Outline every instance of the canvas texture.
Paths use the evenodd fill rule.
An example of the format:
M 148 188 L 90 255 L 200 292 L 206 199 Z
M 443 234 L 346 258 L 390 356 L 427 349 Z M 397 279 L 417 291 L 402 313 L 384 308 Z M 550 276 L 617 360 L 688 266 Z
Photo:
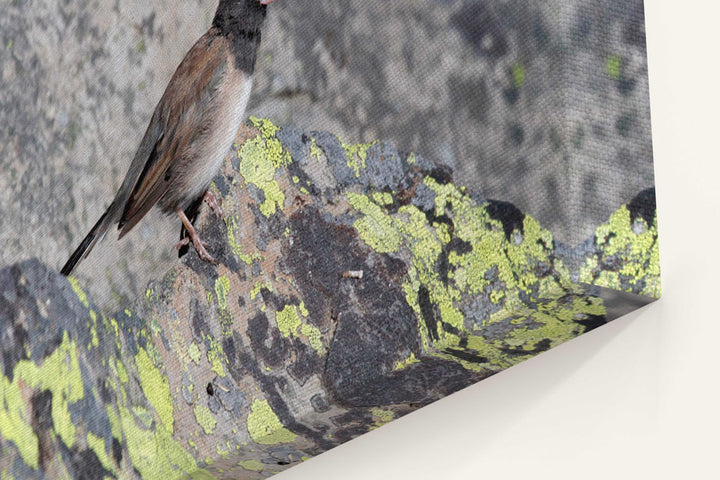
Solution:
M 268 8 L 247 117 L 210 188 L 222 202 L 222 218 L 202 207 L 195 224 L 219 264 L 202 262 L 192 248 L 176 251 L 180 222 L 153 211 L 119 242 L 113 230 L 68 279 L 56 272 L 112 200 L 169 78 L 187 50 L 209 26 L 217 2 L 4 0 L 0 22 L 0 166 L 0 268 L 0 478 L 266 478 L 598 327 L 661 297 L 643 6 L 642 0 L 576 0 L 528 1 L 432 0 L 362 1 L 276 0 Z

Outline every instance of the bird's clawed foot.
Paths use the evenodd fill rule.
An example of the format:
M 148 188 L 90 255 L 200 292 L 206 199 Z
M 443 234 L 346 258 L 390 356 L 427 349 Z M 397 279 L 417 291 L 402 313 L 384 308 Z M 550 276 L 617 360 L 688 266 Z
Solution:
M 182 210 L 178 208 L 176 212 L 179 216 L 189 236 L 184 238 L 175 247 L 179 249 L 191 241 L 200 259 L 214 265 L 218 263 L 216 259 L 207 251 L 205 243 L 203 243 L 192 224 Z
M 203 197 L 203 201 L 208 205 L 211 210 L 217 217 L 221 218 L 223 217 L 223 213 L 218 197 L 209 189 L 205 191 Z

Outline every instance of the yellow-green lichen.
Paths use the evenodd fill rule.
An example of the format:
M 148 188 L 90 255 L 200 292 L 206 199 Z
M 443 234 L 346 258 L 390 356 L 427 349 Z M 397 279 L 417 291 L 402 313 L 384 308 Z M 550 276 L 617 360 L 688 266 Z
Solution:
M 301 321 L 297 309 L 294 305 L 287 305 L 280 311 L 276 312 L 276 321 L 278 328 L 284 337 L 297 336 L 297 331 L 301 324 Z
M 373 200 L 376 204 L 384 206 L 389 205 L 393 203 L 393 199 L 392 195 L 388 192 L 374 192 L 372 195 Z
M 315 158 L 317 159 L 321 159 L 322 157 L 322 151 L 317 145 L 314 136 L 311 140 L 310 146 L 309 148 L 310 156 Z
M 618 55 L 614 54 L 607 57 L 605 66 L 608 74 L 613 80 L 619 80 L 621 76 L 622 58 Z
M 200 365 L 201 353 L 201 352 L 198 346 L 195 342 L 192 342 L 188 348 L 188 354 L 190 358 L 196 365 Z
M 213 302 L 213 298 L 212 291 L 208 290 L 207 292 L 206 290 L 206 300 L 208 305 L 211 305 Z
M 323 341 L 323 337 L 322 333 L 318 328 L 313 325 L 305 323 L 301 327 L 301 333 L 307 338 L 310 345 L 316 352 L 322 356 L 325 352 L 325 347 Z
M 299 307 L 292 305 L 286 305 L 282 310 L 275 313 L 276 323 L 282 335 L 287 338 L 302 335 L 306 337 L 311 347 L 320 354 L 324 354 L 325 349 L 322 339 L 322 334 L 318 328 L 308 323 L 303 323 L 300 314 L 305 317 L 309 314 L 302 301 Z
M 207 352 L 207 358 L 211 366 L 211 370 L 221 377 L 225 377 L 226 374 L 224 366 L 228 363 L 227 357 L 221 344 L 211 337 L 205 337 L 209 343 L 209 348 Z
M 129 381 L 129 376 L 127 370 L 125 366 L 120 359 L 117 359 L 115 363 L 118 378 L 121 382 L 122 383 L 128 383 Z
M 509 358 L 503 351 L 499 349 L 501 342 L 495 342 L 495 346 L 490 342 L 481 336 L 475 335 L 468 336 L 465 351 L 487 359 L 487 363 L 481 365 L 483 368 L 494 371 L 510 367 L 516 362 Z
M 207 406 L 198 404 L 194 407 L 193 411 L 197 422 L 204 430 L 205 434 L 210 435 L 214 430 L 216 426 L 217 422 L 212 413 Z
M 108 322 L 109 322 L 109 327 L 108 325 L 107 330 L 114 334 L 115 339 L 115 343 L 118 350 L 121 350 L 122 346 L 120 339 L 120 328 L 118 323 L 115 318 L 110 318 Z
M 282 425 L 279 419 L 269 404 L 268 400 L 261 400 L 255 399 L 251 406 L 251 410 L 247 418 L 247 425 L 248 431 L 251 437 L 256 443 L 264 445 L 272 445 L 280 443 L 289 443 L 294 441 L 297 436 Z
M 16 375 L 12 384 L 5 375 L 0 374 L 0 437 L 15 444 L 20 455 L 25 464 L 34 469 L 38 468 L 39 456 L 38 439 L 33 430 L 29 416 L 17 377 Z
M 406 359 L 396 362 L 393 369 L 395 371 L 402 370 L 415 363 L 419 363 L 420 361 L 415 355 L 412 351 Z
M 111 461 L 106 449 L 106 444 L 104 438 L 95 435 L 91 432 L 87 432 L 87 440 L 88 448 L 93 451 L 104 468 L 116 475 L 118 475 L 113 462 Z
M 220 444 L 216 444 L 216 452 L 221 459 L 226 459 L 229 457 L 230 453 L 229 442 L 226 442 L 225 448 Z M 223 470 L 218 470 L 222 473 Z
M 131 463 L 140 474 L 141 478 L 148 480 L 166 480 L 172 478 L 180 478 L 187 474 L 195 475 L 210 475 L 206 471 L 199 469 L 193 457 L 179 444 L 173 440 L 172 435 L 162 424 L 158 425 L 154 431 L 143 428 L 137 423 L 135 415 L 128 409 L 118 404 L 117 408 L 120 420 L 120 425 L 124 435 Z
M 131 410 L 135 416 L 135 417 L 145 428 L 150 429 L 153 423 L 154 417 L 150 410 L 140 405 L 135 405 L 131 407 Z
M 22 360 L 15 365 L 13 372 L 13 382 L 0 373 L 0 435 L 15 444 L 22 459 L 30 467 L 37 468 L 39 459 L 39 449 L 38 440 L 32 428 L 28 410 L 25 405 L 23 390 L 27 388 L 50 391 L 52 395 L 52 405 L 51 414 L 54 432 L 69 448 L 75 444 L 76 427 L 69 410 L 69 405 L 84 399 L 84 388 L 80 372 L 77 345 L 69 340 L 68 334 L 64 333 L 62 343 L 39 365 L 27 360 Z
M 377 142 L 375 141 L 363 144 L 346 144 L 341 141 L 341 143 L 346 153 L 347 161 L 347 166 L 353 169 L 356 177 L 360 177 L 360 171 L 366 167 L 367 150 Z
M 227 229 L 227 235 L 228 243 L 236 256 L 247 265 L 251 265 L 255 260 L 261 261 L 263 257 L 259 252 L 254 252 L 250 254 L 243 253 L 241 244 L 237 243 L 235 235 L 238 225 L 239 217 L 236 215 L 229 215 L 225 217 L 225 221 Z
M 82 305 L 89 309 L 89 301 L 86 293 L 81 288 L 77 279 L 71 276 L 67 277 L 67 278 L 78 298 Z
M 436 230 L 436 234 L 439 240 L 444 244 L 448 244 L 451 240 L 451 236 L 449 226 L 445 223 L 439 222 L 441 223 L 434 223 L 433 225 Z
M 0 480 L 16 480 L 16 478 L 13 474 L 8 471 L 4 469 L 1 471 L 0 472 Z
M 153 363 L 153 362 L 145 349 L 139 348 L 135 358 L 135 362 L 140 383 L 145 395 L 155 410 L 162 424 L 168 431 L 172 433 L 174 429 L 173 405 L 168 380 Z
M 507 239 L 501 223 L 491 218 L 483 206 L 474 206 L 468 197 L 455 188 L 452 184 L 440 185 L 431 178 L 427 178 L 425 184 L 436 192 L 437 215 L 445 213 L 445 204 L 451 204 L 454 217 L 455 236 L 473 246 L 469 252 L 462 254 L 451 252 L 449 262 L 454 268 L 453 276 L 454 284 L 462 293 L 478 294 L 491 286 L 489 278 L 496 277 L 499 282 L 492 290 L 503 291 L 504 304 L 505 308 L 519 307 L 522 303 L 518 296 L 520 292 L 530 294 L 540 280 L 536 273 L 536 265 L 540 262 L 551 263 L 552 234 L 548 231 L 541 229 L 537 221 L 526 215 L 523 221 L 523 232 L 521 242 Z M 497 274 L 488 277 L 487 273 L 491 270 Z
M 258 129 L 265 140 L 266 144 L 267 156 L 275 168 L 279 168 L 288 164 L 291 162 L 291 158 L 288 152 L 283 147 L 280 141 L 277 137 L 277 133 L 280 129 L 280 128 L 267 119 L 261 119 L 251 116 L 250 120 L 254 127 Z
M 247 470 L 259 472 L 265 468 L 264 464 L 256 460 L 247 460 L 238 462 L 238 466 L 239 466 Z
M 253 287 L 250 292 L 251 299 L 255 299 L 255 298 L 260 292 L 263 288 L 267 288 L 268 290 L 272 292 L 273 291 L 273 287 L 271 283 L 267 282 L 257 281 L 253 286 Z
M 19 362 L 14 370 L 15 380 L 21 379 L 28 386 L 42 390 L 50 390 L 53 397 L 51 413 L 55 432 L 69 448 L 74 445 L 76 428 L 69 411 L 69 405 L 78 401 L 84 397 L 84 389 L 79 365 L 78 352 L 75 343 L 70 341 L 66 331 L 60 346 L 49 356 L 45 359 L 43 364 L 40 368 L 31 362 Z
M 147 324 L 152 336 L 157 335 L 162 333 L 162 328 L 160 324 L 159 315 L 152 313 L 147 317 Z
M 520 88 L 524 84 L 526 72 L 525 68 L 522 64 L 518 63 L 511 67 L 511 71 L 513 79 L 513 83 L 515 88 Z
M 216 279 L 214 288 L 216 295 L 218 303 L 218 307 L 222 310 L 227 310 L 227 300 L 230 289 L 230 281 L 226 275 L 222 275 Z
M 388 203 L 379 193 L 368 196 L 352 193 L 348 194 L 349 203 L 362 215 L 353 224 L 361 238 L 372 248 L 379 252 L 395 252 L 405 248 L 410 252 L 411 264 L 403 287 L 408 303 L 416 313 L 423 349 L 426 353 L 459 363 L 473 371 L 498 371 L 526 358 L 521 352 L 536 352 L 538 341 L 550 339 L 554 346 L 582 332 L 584 328 L 572 320 L 577 316 L 588 315 L 599 307 L 585 303 L 547 304 L 537 311 L 527 307 L 527 297 L 542 302 L 565 295 L 574 288 L 569 281 L 569 272 L 560 262 L 553 271 L 553 238 L 550 232 L 541 228 L 538 222 L 529 216 L 524 216 L 522 228 L 508 237 L 503 224 L 490 215 L 485 204 L 478 205 L 461 189 L 452 184 L 441 184 L 428 176 L 423 184 L 435 193 L 435 216 L 450 216 L 453 228 L 446 222 L 428 223 L 426 214 L 413 205 L 403 205 L 391 215 L 385 207 Z M 460 305 L 466 298 L 483 296 L 498 308 L 480 325 L 467 327 Z M 528 319 L 528 325 L 513 324 L 516 331 L 503 338 L 487 339 L 474 330 L 494 323 L 512 320 L 513 316 Z M 441 320 L 435 324 L 436 331 L 430 332 L 423 318 L 419 293 L 422 289 Z M 466 246 L 461 251 L 451 250 L 446 258 L 450 268 L 443 278 L 437 267 L 443 249 L 454 237 Z M 448 349 L 462 349 L 476 356 L 477 361 L 464 360 L 450 354 Z M 408 360 L 395 364 L 396 369 L 404 368 L 414 360 L 412 355 Z
M 369 411 L 376 419 L 374 428 L 379 427 L 393 420 L 395 416 L 394 412 L 390 410 L 386 410 L 378 407 L 372 407 Z
M 552 348 L 571 339 L 584 332 L 584 327 L 574 322 L 567 320 L 558 319 L 555 314 L 562 312 L 554 309 L 551 314 L 543 312 L 536 312 L 530 316 L 540 325 L 531 327 L 527 326 L 513 329 L 504 339 L 504 343 L 509 346 L 532 353 L 541 341 L 549 341 L 549 346 L 546 348 Z
M 122 428 L 120 419 L 118 415 L 112 405 L 106 405 L 106 411 L 110 425 L 111 429 L 111 435 L 120 441 L 122 440 Z
M 121 401 L 125 403 L 127 399 L 127 393 L 124 384 L 130 380 L 126 369 L 119 359 L 114 360 L 111 358 L 106 364 L 112 374 L 106 377 L 105 384 L 108 388 L 112 388 L 121 397 Z
M 252 184 L 263 191 L 265 199 L 260 206 L 261 213 L 267 217 L 275 213 L 278 209 L 283 210 L 285 197 L 275 178 L 276 170 L 292 162 L 290 156 L 275 135 L 279 129 L 268 120 L 251 117 L 250 119 L 254 126 L 260 130 L 259 135 L 243 143 L 238 152 L 240 160 L 239 171 L 247 184 Z
M 381 253 L 395 252 L 400 246 L 402 239 L 393 224 L 392 218 L 377 204 L 364 195 L 355 193 L 348 193 L 348 199 L 351 205 L 357 210 L 364 215 L 355 221 L 353 225 L 358 232 L 359 236 L 372 248 Z
M 97 348 L 99 344 L 99 340 L 97 332 L 97 313 L 93 310 L 89 310 L 90 319 L 92 323 L 89 326 L 91 337 L 90 343 L 88 346 L 88 351 L 93 347 Z
M 650 226 L 640 217 L 631 223 L 630 211 L 624 206 L 612 214 L 608 222 L 596 228 L 596 244 L 600 251 L 599 257 L 595 256 L 588 258 L 579 273 L 579 281 L 614 289 L 623 290 L 659 299 L 661 293 L 658 236 L 656 218 Z M 605 265 L 619 265 L 617 269 L 601 268 L 598 261 Z

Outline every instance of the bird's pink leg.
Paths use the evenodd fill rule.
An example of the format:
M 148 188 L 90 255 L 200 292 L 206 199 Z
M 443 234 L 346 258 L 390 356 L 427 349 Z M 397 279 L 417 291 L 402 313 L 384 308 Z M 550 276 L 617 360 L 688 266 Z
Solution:
M 200 239 L 194 227 L 185 214 L 180 208 L 176 208 L 176 212 L 180 218 L 184 226 L 188 233 L 189 237 L 184 238 L 175 248 L 179 248 L 187 243 L 191 240 L 198 255 L 202 260 L 212 264 L 217 264 L 217 261 L 207 251 L 204 244 Z
M 204 192 L 203 198 L 204 202 L 208 205 L 212 212 L 217 216 L 221 218 L 223 217 L 223 213 L 218 197 L 209 189 Z

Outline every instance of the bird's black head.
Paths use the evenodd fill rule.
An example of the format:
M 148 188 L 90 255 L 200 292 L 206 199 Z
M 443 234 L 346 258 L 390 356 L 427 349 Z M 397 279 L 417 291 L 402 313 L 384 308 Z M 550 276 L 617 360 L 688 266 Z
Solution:
M 213 20 L 212 24 L 223 32 L 235 32 L 239 31 L 250 32 L 258 32 L 266 16 L 266 6 L 274 0 L 220 0 L 215 16 Z
M 217 30 L 217 34 L 228 37 L 235 60 L 235 66 L 251 76 L 254 71 L 257 52 L 261 39 L 261 27 L 266 15 L 266 7 L 274 0 L 220 0 L 212 25 Z

